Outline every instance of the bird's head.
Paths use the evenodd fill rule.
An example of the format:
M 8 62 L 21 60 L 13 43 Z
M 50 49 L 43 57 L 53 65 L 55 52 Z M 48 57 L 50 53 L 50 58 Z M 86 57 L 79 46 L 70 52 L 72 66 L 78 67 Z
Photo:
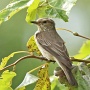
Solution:
M 33 23 L 37 25 L 40 31 L 44 31 L 55 30 L 55 24 L 53 20 L 48 18 L 41 18 L 35 21 L 31 21 L 31 23 Z

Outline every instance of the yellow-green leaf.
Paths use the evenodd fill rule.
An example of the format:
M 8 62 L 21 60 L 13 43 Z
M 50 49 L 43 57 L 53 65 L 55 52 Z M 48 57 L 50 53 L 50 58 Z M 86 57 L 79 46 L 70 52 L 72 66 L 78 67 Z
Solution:
M 32 36 L 31 36 L 27 43 L 27 45 L 29 52 L 35 53 L 33 52 L 35 52 L 39 55 L 41 55 L 41 53 L 38 48 L 36 44 L 34 39 L 34 35 Z
M 74 58 L 81 59 L 86 59 L 90 58 L 90 40 L 89 40 L 85 42 L 80 49 L 79 53 L 78 54 L 74 56 Z
M 42 6 L 37 8 L 37 14 L 39 18 L 42 18 L 47 16 L 45 10 L 46 12 L 46 10 L 48 6 L 47 4 L 46 6 Z
M 3 72 L 0 78 L 0 90 L 13 90 L 11 87 L 12 83 L 12 79 L 16 76 L 16 73 L 8 70 L 7 70 Z
M 32 2 L 28 9 L 27 8 L 27 13 L 26 20 L 29 24 L 30 22 L 30 21 L 35 19 L 36 18 L 36 14 L 38 6 L 40 2 L 40 0 L 31 0 Z
M 0 70 L 3 69 L 11 57 L 12 57 L 16 54 L 25 52 L 27 51 L 16 51 L 18 52 L 14 52 L 9 55 L 9 56 L 2 58 L 2 61 L 0 65 Z
M 49 63 L 47 63 L 41 68 L 40 69 L 38 73 L 38 76 L 39 78 L 35 87 L 34 90 L 51 90 L 51 85 L 49 77 L 48 72 Z

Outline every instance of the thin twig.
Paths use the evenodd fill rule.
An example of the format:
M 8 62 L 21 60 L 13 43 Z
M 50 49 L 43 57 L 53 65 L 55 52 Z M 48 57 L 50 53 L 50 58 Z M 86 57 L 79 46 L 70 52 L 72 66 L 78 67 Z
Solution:
M 72 58 L 69 60 L 77 62 L 81 62 L 90 63 L 90 60 L 84 60 Z
M 86 37 L 81 35 L 76 32 L 71 32 L 73 31 L 63 28 L 56 28 L 56 30 L 63 30 L 67 31 L 71 33 L 75 36 L 77 36 L 85 39 L 90 40 L 90 38 Z
M 38 69 L 39 69 L 47 63 L 45 63 L 29 71 L 28 73 L 31 73 Z
M 13 63 L 7 66 L 0 70 L 1 71 L 2 71 L 12 66 L 14 66 L 21 61 L 28 58 L 34 58 L 46 61 L 47 61 L 49 60 L 43 57 L 31 55 L 26 55 L 28 56 L 24 56 L 20 58 Z M 50 62 L 54 62 L 56 61 L 50 60 L 48 61 Z

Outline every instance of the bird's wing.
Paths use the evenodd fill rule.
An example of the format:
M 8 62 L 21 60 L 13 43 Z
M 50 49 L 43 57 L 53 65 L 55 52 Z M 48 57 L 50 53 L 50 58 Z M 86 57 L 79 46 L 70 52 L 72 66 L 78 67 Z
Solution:
M 72 66 L 71 62 L 69 58 L 69 56 L 67 52 L 67 50 L 62 39 L 57 33 L 58 32 L 53 31 L 49 32 L 51 31 L 47 32 L 49 31 L 45 32 L 41 32 L 36 34 L 36 37 L 38 42 L 41 46 L 43 48 L 51 54 L 56 58 L 58 63 L 62 63 L 63 64 L 69 68 L 73 67 Z

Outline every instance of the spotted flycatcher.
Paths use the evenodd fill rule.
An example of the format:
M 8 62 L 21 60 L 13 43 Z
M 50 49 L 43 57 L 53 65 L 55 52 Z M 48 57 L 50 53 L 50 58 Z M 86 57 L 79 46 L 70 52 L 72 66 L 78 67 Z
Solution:
M 31 23 L 33 23 L 37 25 L 38 27 L 38 29 L 35 34 L 35 41 L 39 49 L 43 56 L 47 58 L 49 60 L 55 60 L 57 63 L 61 68 L 64 72 L 69 83 L 74 86 L 77 86 L 77 82 L 74 77 L 71 71 L 72 67 L 72 64 L 69 57 L 66 47 L 65 47 L 63 39 L 62 39 L 56 31 L 55 27 L 55 23 L 52 19 L 46 18 L 41 18 L 35 21 L 31 21 Z

